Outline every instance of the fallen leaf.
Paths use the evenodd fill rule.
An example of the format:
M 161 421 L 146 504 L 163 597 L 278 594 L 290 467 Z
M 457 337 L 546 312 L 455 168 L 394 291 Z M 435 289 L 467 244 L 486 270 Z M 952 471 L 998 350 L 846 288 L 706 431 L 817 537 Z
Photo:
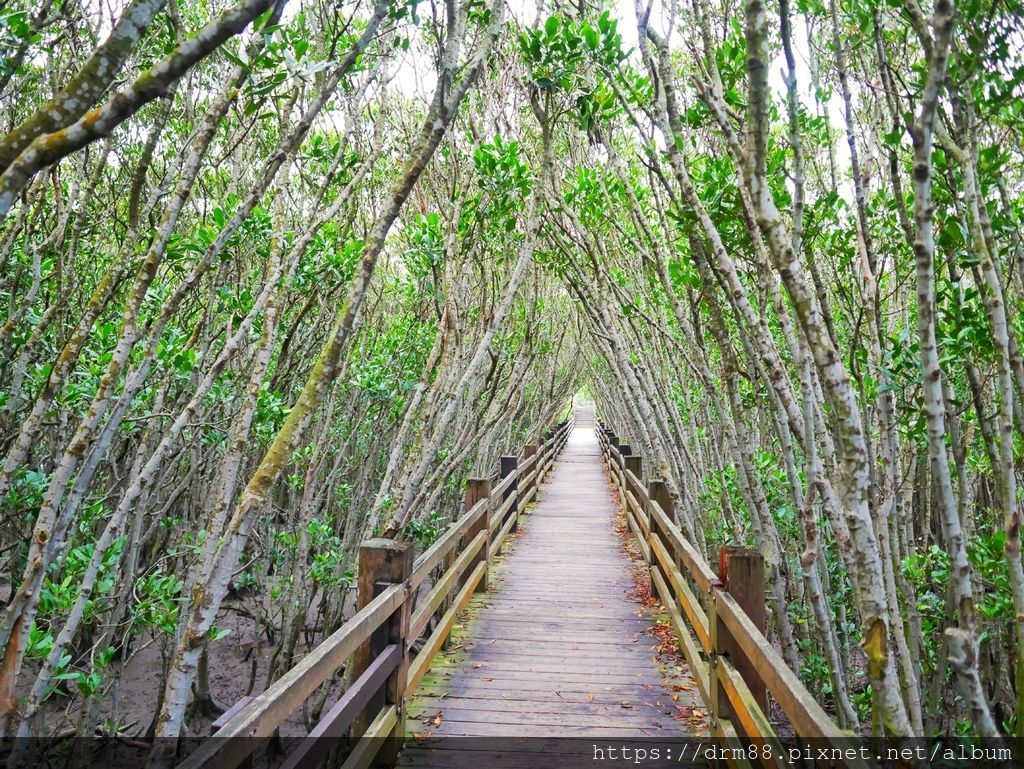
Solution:
M 485 682 L 489 682 L 493 681 L 493 678 L 491 677 L 485 676 L 480 679 Z
M 442 713 L 439 712 L 433 720 L 434 727 L 440 727 L 443 720 Z
M 480 663 L 474 663 L 472 667 L 474 668 L 472 669 L 478 669 L 482 667 L 482 664 Z
M 622 701 L 622 702 L 620 707 L 624 709 L 634 709 L 634 706 L 627 700 Z
M 595 698 L 595 694 L 593 693 L 588 693 L 588 701 L 593 701 Z

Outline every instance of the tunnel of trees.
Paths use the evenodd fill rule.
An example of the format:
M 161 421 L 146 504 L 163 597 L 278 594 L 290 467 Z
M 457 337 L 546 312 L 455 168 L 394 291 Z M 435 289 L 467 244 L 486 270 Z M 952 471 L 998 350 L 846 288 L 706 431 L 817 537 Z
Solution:
M 574 394 L 584 391 L 671 491 L 680 528 L 709 559 L 726 543 L 753 545 L 766 555 L 771 640 L 839 725 L 864 734 L 1018 734 L 1024 730 L 1024 592 L 1018 487 L 1024 450 L 1024 128 L 1024 24 L 1006 0 L 674 0 L 603 7 L 593 2 L 246 0 L 14 1 L 0 5 L 0 300 L 0 733 L 11 736 L 103 733 L 142 740 L 200 732 L 242 693 L 263 690 L 351 615 L 356 546 L 375 534 L 430 544 L 460 510 L 462 482 L 563 418 Z M 235 690 L 217 689 L 211 673 L 235 657 Z M 308 727 L 329 695 L 324 690 L 303 712 Z

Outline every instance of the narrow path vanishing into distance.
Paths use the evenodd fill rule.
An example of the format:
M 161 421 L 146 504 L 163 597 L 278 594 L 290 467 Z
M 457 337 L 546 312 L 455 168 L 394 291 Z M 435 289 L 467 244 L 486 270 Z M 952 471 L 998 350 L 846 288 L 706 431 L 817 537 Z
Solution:
M 687 721 L 677 716 L 699 705 L 681 661 L 666 665 L 657 655 L 658 640 L 649 633 L 653 622 L 634 595 L 634 579 L 614 521 L 618 510 L 600 460 L 600 449 L 592 423 L 581 418 L 540 493 L 539 501 L 524 518 L 510 551 L 493 570 L 489 592 L 473 597 L 447 651 L 440 652 L 409 704 L 408 740 L 398 766 L 424 767 L 565 766 L 570 752 L 592 764 L 596 740 L 676 740 L 687 735 Z

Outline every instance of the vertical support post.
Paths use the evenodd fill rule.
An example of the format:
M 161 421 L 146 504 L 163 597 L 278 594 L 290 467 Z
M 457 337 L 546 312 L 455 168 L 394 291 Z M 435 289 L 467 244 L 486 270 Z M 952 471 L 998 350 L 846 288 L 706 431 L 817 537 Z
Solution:
M 633 518 L 637 531 L 638 539 L 644 539 L 644 531 L 647 527 L 644 520 L 645 516 L 643 497 L 641 488 L 632 489 L 626 475 L 627 471 L 632 473 L 642 483 L 642 458 L 638 455 L 628 455 L 623 458 L 624 465 L 623 472 L 624 485 L 622 495 L 622 502 L 627 515 Z M 650 562 L 649 543 L 643 543 L 641 549 L 647 562 Z M 628 494 L 631 490 L 637 503 L 635 508 L 631 509 Z
M 708 662 L 708 700 L 707 704 L 710 710 L 712 733 L 722 737 L 725 733 L 722 722 L 730 723 L 733 713 L 726 695 L 723 693 L 719 678 L 719 667 L 721 660 L 724 641 L 723 634 L 727 632 L 718 619 L 717 603 L 719 592 L 713 584 L 709 594 L 707 610 L 710 650 Z
M 617 445 L 619 455 L 619 459 L 617 467 L 617 475 L 620 495 L 625 496 L 625 457 L 632 454 L 632 447 L 627 443 L 621 443 Z
M 389 677 L 383 689 L 372 698 L 367 707 L 354 721 L 351 734 L 354 739 L 363 734 L 376 714 L 386 705 L 397 704 L 398 722 L 378 754 L 377 760 L 380 765 L 392 765 L 405 735 L 406 710 L 404 700 L 409 664 L 409 632 L 411 613 L 411 602 L 407 597 L 388 621 L 384 622 L 353 655 L 352 681 L 356 680 L 388 645 L 399 644 L 403 656 L 398 667 Z M 359 548 L 357 594 L 357 609 L 362 609 L 384 590 L 394 584 L 408 581 L 412 575 L 414 551 L 412 542 L 403 542 L 382 538 L 375 538 L 362 543 Z
M 515 532 L 518 526 L 518 491 L 519 481 L 518 476 L 506 489 L 503 494 L 502 503 L 510 497 L 515 497 L 507 514 L 512 516 L 515 520 L 510 531 Z M 503 479 L 512 474 L 517 473 L 518 467 L 518 457 L 514 456 L 502 456 L 500 459 L 500 477 Z
M 648 494 L 650 504 L 657 504 L 671 521 L 673 514 L 673 504 L 667 484 L 661 479 L 649 481 Z M 669 553 L 673 553 L 673 548 L 668 545 L 666 536 L 658 518 L 648 509 L 648 521 L 650 528 L 650 538 L 652 542 L 656 537 Z M 672 583 L 668 576 L 657 562 L 656 557 L 652 551 L 650 559 L 652 568 L 659 568 L 661 574 L 670 590 L 672 589 Z M 681 573 L 687 573 L 681 569 Z
M 538 448 L 536 444 L 526 444 L 523 450 L 523 457 L 524 461 L 529 460 L 532 456 L 534 460 L 531 471 L 534 475 L 529 487 L 520 487 L 520 500 L 522 500 L 531 488 L 536 488 L 539 479 L 537 472 L 539 468 L 538 462 L 540 458 L 538 454 Z
M 625 469 L 632 472 L 638 480 L 642 481 L 642 456 L 631 454 L 624 457 L 625 465 Z
M 736 602 L 761 633 L 766 633 L 767 621 L 764 558 L 760 552 L 751 548 L 726 545 L 719 550 L 719 578 L 723 588 Z M 747 685 L 762 711 L 767 712 L 768 702 L 767 689 L 756 668 L 749 660 L 726 627 L 718 621 L 716 610 L 713 614 L 713 648 L 718 656 L 727 658 Z M 728 703 L 723 697 L 721 707 L 728 709 Z M 717 687 L 715 683 L 711 688 L 713 694 Z M 714 591 L 712 591 L 712 604 L 714 607 Z
M 557 449 L 556 440 L 557 442 L 557 430 L 551 429 L 544 434 L 544 442 L 542 448 L 542 461 L 544 465 L 544 477 L 547 475 L 553 462 L 555 453 Z M 538 478 L 539 483 L 543 478 Z
M 489 501 L 483 514 L 468 528 L 464 536 L 463 546 L 469 545 L 482 531 L 484 535 L 484 542 L 480 552 L 468 563 L 467 574 L 472 573 L 481 562 L 487 564 L 489 559 L 490 537 L 489 521 L 490 517 L 490 505 Z M 469 479 L 466 483 L 464 494 L 464 510 L 468 512 L 474 506 L 482 499 L 489 499 L 491 492 L 491 479 Z M 476 588 L 476 592 L 486 592 L 488 588 L 488 574 L 489 568 L 485 567 L 484 575 Z

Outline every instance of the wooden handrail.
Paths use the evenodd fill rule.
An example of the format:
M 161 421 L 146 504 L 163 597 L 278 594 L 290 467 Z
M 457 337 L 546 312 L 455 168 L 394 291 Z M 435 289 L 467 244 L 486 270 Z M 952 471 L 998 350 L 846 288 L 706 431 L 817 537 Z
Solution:
M 405 719 L 404 699 L 419 683 L 475 589 L 485 589 L 489 561 L 498 552 L 575 426 L 572 416 L 549 433 L 542 443 L 525 448 L 516 468 L 491 487 L 490 480 L 470 482 L 483 485 L 482 499 L 466 497 L 469 509 L 414 561 L 406 560 L 401 577 L 375 583 L 373 575 L 364 575 L 373 591 L 361 609 L 263 693 L 240 702 L 218 721 L 216 738 L 204 741 L 179 765 L 179 769 L 229 769 L 245 762 L 257 745 L 253 737 L 269 737 L 303 701 L 347 663 L 358 650 L 371 658 L 342 696 L 284 763 L 290 769 L 308 769 L 319 765 L 336 740 L 360 723 L 361 735 L 343 764 L 343 769 L 359 769 L 371 765 L 389 736 L 400 741 Z M 409 646 L 423 634 L 439 611 L 441 615 L 414 660 L 409 659 Z M 442 567 L 426 597 L 413 612 L 412 602 L 423 583 Z M 382 647 L 372 639 L 382 634 L 393 639 Z M 389 540 L 372 540 L 363 548 L 388 544 Z M 377 709 L 366 715 L 367 706 Z M 501 500 L 511 488 L 515 492 Z
M 419 586 L 433 570 L 458 544 L 461 537 L 472 525 L 478 518 L 485 514 L 488 506 L 488 500 L 481 500 L 454 523 L 449 529 L 415 560 L 411 585 L 413 589 Z
M 786 715 L 798 737 L 852 740 L 854 735 L 836 725 L 724 585 L 703 556 L 685 536 L 668 509 L 652 497 L 655 480 L 646 486 L 641 477 L 625 466 L 630 462 L 640 463 L 634 454 L 620 451 L 619 437 L 599 418 L 595 422 L 600 447 L 617 488 L 629 526 L 639 540 L 648 566 L 653 593 L 662 599 L 682 650 L 711 714 L 713 730 L 718 737 L 741 737 L 753 742 L 773 742 L 778 737 L 751 687 L 765 686 Z M 721 652 L 722 634 L 727 634 L 740 654 L 757 672 L 758 682 L 746 682 L 734 661 Z M 851 766 L 867 766 L 859 759 L 847 763 Z M 775 766 L 775 760 L 766 759 L 764 765 Z M 782 756 L 780 751 L 767 751 L 768 755 Z

